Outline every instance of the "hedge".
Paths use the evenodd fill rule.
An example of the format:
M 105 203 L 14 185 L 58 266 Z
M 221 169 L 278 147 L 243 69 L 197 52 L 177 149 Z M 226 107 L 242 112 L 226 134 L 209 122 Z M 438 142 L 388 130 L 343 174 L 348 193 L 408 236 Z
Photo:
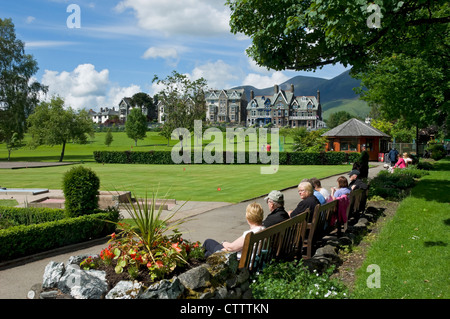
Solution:
M 48 250 L 68 245 L 74 244 L 108 235 L 115 230 L 115 224 L 106 221 L 118 222 L 119 216 L 119 212 L 116 208 L 100 213 L 92 214 L 74 218 L 69 218 L 38 224 L 14 226 L 0 231 L 0 261 L 5 261 L 34 254 Z
M 360 160 L 360 153 L 330 152 L 279 152 L 279 165 L 337 165 L 345 163 L 352 163 Z M 101 163 L 136 164 L 164 164 L 168 165 L 175 164 L 172 159 L 171 151 L 150 151 L 146 152 L 124 151 L 94 151 L 94 158 L 96 162 Z M 262 165 L 271 163 L 262 163 L 260 157 L 259 152 L 255 155 L 247 151 L 244 155 L 246 160 L 241 164 L 257 164 Z M 238 159 L 243 153 L 233 152 L 234 159 L 233 164 L 239 164 Z M 223 163 L 227 164 L 227 153 L 225 150 L 222 155 Z M 256 158 L 256 162 L 250 163 L 249 159 L 251 154 L 252 158 Z M 194 163 L 194 153 L 191 153 L 191 163 Z M 206 164 L 204 157 L 202 155 L 202 164 Z M 271 160 L 271 155 L 269 152 L 267 160 Z M 213 164 L 223 164 L 214 162 Z
M 62 209 L 46 208 L 26 207 L 28 208 L 8 207 L 4 206 L 0 208 L 0 224 L 2 224 L 2 221 L 7 221 L 15 226 L 20 225 L 26 225 L 43 223 L 58 220 L 65 218 L 65 211 Z

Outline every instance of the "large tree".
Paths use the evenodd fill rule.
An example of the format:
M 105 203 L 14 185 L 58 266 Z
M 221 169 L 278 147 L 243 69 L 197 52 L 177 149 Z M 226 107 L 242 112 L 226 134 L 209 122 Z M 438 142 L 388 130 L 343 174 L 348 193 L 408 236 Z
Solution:
M 25 54 L 24 43 L 20 40 L 16 38 L 15 29 L 11 19 L 0 19 L 0 142 L 4 142 L 8 145 L 17 145 L 23 139 L 26 129 L 26 119 L 33 111 L 38 102 L 39 94 L 46 91 L 46 87 L 37 82 L 32 80 L 32 76 L 38 71 L 37 63 L 30 54 Z
M 64 100 L 58 97 L 52 98 L 50 102 L 41 102 L 36 108 L 33 114 L 28 117 L 29 132 L 32 138 L 28 146 L 35 147 L 42 145 L 62 145 L 62 149 L 59 161 L 62 162 L 64 157 L 65 147 L 68 142 L 83 144 L 87 143 L 87 135 L 94 136 L 93 124 L 91 118 L 86 110 L 82 110 L 77 112 L 70 107 L 64 109 Z
M 420 0 L 390 1 L 374 0 L 288 0 L 278 1 L 242 0 L 227 0 L 232 13 L 230 22 L 232 33 L 243 33 L 252 38 L 252 44 L 247 50 L 248 55 L 259 65 L 278 70 L 290 69 L 297 70 L 315 70 L 326 65 L 339 63 L 352 67 L 352 75 L 361 78 L 368 91 L 363 93 L 369 104 L 378 106 L 382 116 L 388 119 L 401 118 L 409 125 L 421 128 L 433 123 L 442 124 L 448 120 L 449 66 L 450 39 L 449 35 L 450 7 L 447 0 Z
M 296 70 L 313 70 L 328 64 L 339 63 L 352 66 L 359 71 L 366 66 L 380 61 L 395 54 L 403 53 L 413 57 L 420 53 L 439 60 L 448 59 L 449 45 L 448 28 L 450 8 L 446 0 L 367 1 L 363 0 L 295 0 L 271 1 L 249 0 L 226 0 L 232 12 L 230 23 L 232 33 L 243 33 L 252 38 L 252 44 L 247 51 L 257 64 L 277 70 L 291 69 Z M 373 20 L 378 13 L 380 27 L 373 27 Z M 436 56 L 436 52 L 445 52 L 445 56 Z
M 439 66 L 433 65 L 421 57 L 414 58 L 399 54 L 385 59 L 380 63 L 368 68 L 366 72 L 360 74 L 362 85 L 368 90 L 360 90 L 363 99 L 371 105 L 375 105 L 382 118 L 392 121 L 400 120 L 404 127 L 412 127 L 416 129 L 416 140 L 418 140 L 419 129 L 425 128 L 434 123 L 448 130 L 449 124 L 449 101 L 450 84 L 448 80 L 448 70 L 445 65 Z
M 164 79 L 159 79 L 156 75 L 153 80 L 159 85 L 163 85 L 164 89 L 159 92 L 157 96 L 160 104 L 164 107 L 164 111 L 166 115 L 164 119 L 164 124 L 161 135 L 170 140 L 171 135 L 174 130 L 183 128 L 188 129 L 191 133 L 194 129 L 194 120 L 204 120 L 206 115 L 206 104 L 205 100 L 206 80 L 202 78 L 195 80 L 191 80 L 186 76 L 175 71 Z

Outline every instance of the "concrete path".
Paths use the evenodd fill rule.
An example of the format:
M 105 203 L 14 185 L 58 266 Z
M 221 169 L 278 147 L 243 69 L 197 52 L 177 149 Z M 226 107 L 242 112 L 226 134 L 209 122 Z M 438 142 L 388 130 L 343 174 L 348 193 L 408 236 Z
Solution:
M 186 202 L 179 201 L 163 214 L 168 214 L 178 209 L 175 217 L 185 219 L 185 221 L 179 228 L 185 239 L 202 242 L 208 238 L 213 238 L 219 241 L 232 241 L 242 234 L 248 227 L 245 218 L 245 210 L 247 205 L 252 202 L 259 202 L 265 210 L 265 216 L 268 212 L 267 205 L 262 197 L 235 204 L 220 202 Z M 31 287 L 35 284 L 41 283 L 45 267 L 50 261 L 65 262 L 72 256 L 82 254 L 97 254 L 107 245 L 105 241 L 93 241 L 89 247 L 86 243 L 69 247 L 66 247 L 46 253 L 18 262 L 0 268 L 0 299 L 26 299 Z M 283 191 L 286 210 L 294 209 L 300 200 L 296 185 Z M 331 186 L 337 187 L 337 177 L 343 175 L 347 177 L 347 172 L 321 179 L 322 186 L 329 190 Z M 375 177 L 383 168 L 383 163 L 369 163 L 376 166 L 369 169 L 369 177 Z M 22 199 L 16 194 L 15 198 L 20 203 Z M 123 215 L 127 215 L 126 211 L 122 211 Z M 299 182 L 303 179 L 300 175 Z

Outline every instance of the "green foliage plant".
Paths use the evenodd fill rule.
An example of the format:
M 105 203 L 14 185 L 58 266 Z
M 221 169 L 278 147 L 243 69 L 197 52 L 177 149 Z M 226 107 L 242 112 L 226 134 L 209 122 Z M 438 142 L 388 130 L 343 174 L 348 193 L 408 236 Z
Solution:
M 302 260 L 295 260 L 291 262 L 273 262 L 260 272 L 255 275 L 250 286 L 255 299 L 340 299 L 347 298 L 348 292 L 346 286 L 336 279 L 330 278 L 334 268 L 328 268 L 328 270 L 320 274 L 315 270 L 311 271 L 303 265 Z
M 100 257 L 106 264 L 114 267 L 116 273 L 121 273 L 127 271 L 131 278 L 135 278 L 143 268 L 147 270 L 151 279 L 155 280 L 163 278 L 178 267 L 182 267 L 186 265 L 191 253 L 193 258 L 202 258 L 202 252 L 198 243 L 191 243 L 182 239 L 181 234 L 176 228 L 183 222 L 183 218 L 172 222 L 174 216 L 178 210 L 169 214 L 165 217 L 162 217 L 162 211 L 164 203 L 156 210 L 156 197 L 153 192 L 151 199 L 146 195 L 142 202 L 138 200 L 134 202 L 130 196 L 126 209 L 133 221 L 133 225 L 121 222 L 117 224 L 118 233 L 112 233 L 110 241 L 110 245 L 100 253 Z
M 72 168 L 64 174 L 63 181 L 63 190 L 65 198 L 65 209 L 68 217 L 74 217 L 92 213 L 98 208 L 98 192 L 100 185 L 100 180 L 94 171 L 81 165 Z

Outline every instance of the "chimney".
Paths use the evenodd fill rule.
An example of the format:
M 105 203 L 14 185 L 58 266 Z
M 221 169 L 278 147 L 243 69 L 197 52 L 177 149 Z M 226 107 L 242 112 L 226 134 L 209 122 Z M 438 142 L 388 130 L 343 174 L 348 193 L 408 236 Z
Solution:
M 277 84 L 275 84 L 274 89 L 274 93 L 277 94 L 279 90 L 279 88 Z
M 294 84 L 291 84 L 291 92 L 294 93 Z
M 254 92 L 252 89 L 250 92 L 250 100 L 254 99 Z
M 317 90 L 317 101 L 319 105 L 320 103 L 320 92 L 321 91 Z

